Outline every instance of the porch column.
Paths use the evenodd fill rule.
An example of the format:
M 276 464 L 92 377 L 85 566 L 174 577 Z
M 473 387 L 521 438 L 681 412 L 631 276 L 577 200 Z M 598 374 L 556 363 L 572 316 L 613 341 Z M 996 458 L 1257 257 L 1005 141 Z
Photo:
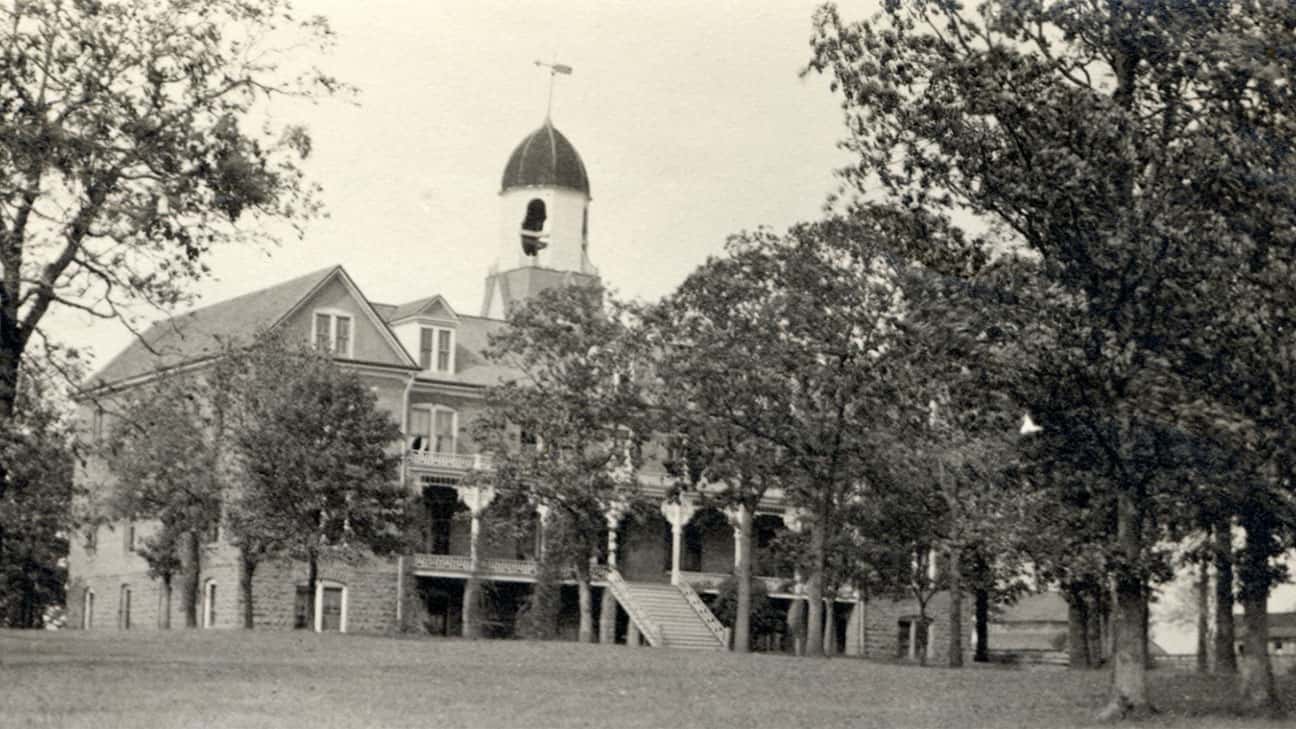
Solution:
M 734 537 L 734 566 L 736 575 L 741 566 L 742 526 L 747 509 L 743 503 L 736 506 L 732 506 L 725 509 L 725 514 L 728 520 L 733 527 Z M 753 528 L 754 526 L 754 514 L 753 516 Z
M 471 518 L 470 533 L 469 575 L 465 585 L 462 604 L 463 634 L 465 638 L 478 638 L 477 602 L 478 598 L 479 547 L 481 523 L 481 515 L 494 499 L 496 491 L 491 487 L 469 486 L 456 486 L 459 501 L 469 509 Z
M 551 507 L 545 504 L 539 504 L 534 507 L 538 517 L 537 538 L 536 552 L 537 562 L 543 561 L 546 547 L 546 528 L 551 512 Z
M 605 644 L 614 644 L 616 637 L 615 633 L 618 604 L 612 592 L 610 578 L 603 588 L 599 624 L 599 642 Z M 605 517 L 608 528 L 607 557 L 607 569 L 611 571 L 617 569 L 617 530 L 625 510 L 625 504 L 615 502 L 605 507 Z
M 607 565 L 610 569 L 617 569 L 618 545 L 618 528 L 626 509 L 626 505 L 618 501 L 606 507 L 605 516 L 608 528 Z
M 671 585 L 678 585 L 680 580 L 681 552 L 682 532 L 685 525 L 690 521 L 696 510 L 695 505 L 689 497 L 681 496 L 678 501 L 664 501 L 661 506 L 661 512 L 671 525 L 672 531 L 672 560 Z
M 479 547 L 481 523 L 481 515 L 493 501 L 495 496 L 495 491 L 493 487 L 469 486 L 457 486 L 456 490 L 459 501 L 469 509 L 471 517 L 470 530 L 470 561 L 471 571 L 475 573 L 478 567 L 479 559 Z

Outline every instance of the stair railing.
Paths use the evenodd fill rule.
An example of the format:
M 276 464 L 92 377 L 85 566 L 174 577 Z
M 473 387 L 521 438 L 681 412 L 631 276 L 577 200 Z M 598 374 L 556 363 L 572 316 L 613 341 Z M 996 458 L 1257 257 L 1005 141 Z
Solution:
M 681 580 L 676 586 L 694 611 L 715 637 L 723 649 L 727 650 L 729 646 L 729 630 L 714 615 L 698 595 L 686 581 Z
M 663 635 L 661 627 L 655 624 L 632 598 L 627 585 L 617 570 L 613 568 L 608 568 L 606 576 L 606 584 L 629 617 L 639 629 L 641 633 L 652 647 L 660 647 L 663 643 Z

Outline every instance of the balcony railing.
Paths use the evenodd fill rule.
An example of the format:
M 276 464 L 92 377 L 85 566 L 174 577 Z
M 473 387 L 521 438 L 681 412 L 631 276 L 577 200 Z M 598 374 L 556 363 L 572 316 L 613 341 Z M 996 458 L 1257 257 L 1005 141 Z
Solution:
M 492 457 L 487 454 L 456 454 L 417 450 L 406 450 L 406 462 L 412 466 L 454 471 L 491 470 L 493 466 Z
M 450 555 L 419 553 L 413 555 L 414 569 L 418 571 L 467 576 L 471 571 L 471 558 L 465 555 Z M 535 561 L 485 557 L 478 560 L 479 574 L 485 577 L 504 577 L 535 578 L 539 568 Z M 591 565 L 590 576 L 592 581 L 602 581 L 607 578 L 608 570 L 605 565 Z M 574 579 L 574 575 L 568 574 L 565 579 L 569 580 Z

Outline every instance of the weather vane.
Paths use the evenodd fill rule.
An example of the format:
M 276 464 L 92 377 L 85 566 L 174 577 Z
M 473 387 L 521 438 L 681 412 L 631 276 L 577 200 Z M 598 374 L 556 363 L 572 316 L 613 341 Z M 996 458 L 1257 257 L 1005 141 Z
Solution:
M 548 68 L 550 71 L 550 79 L 547 108 L 546 111 L 546 118 L 550 118 L 552 107 L 553 93 L 556 75 L 560 74 L 567 75 L 571 75 L 573 71 L 571 66 L 557 63 L 556 60 L 552 63 L 547 63 L 537 60 L 534 62 L 537 67 Z

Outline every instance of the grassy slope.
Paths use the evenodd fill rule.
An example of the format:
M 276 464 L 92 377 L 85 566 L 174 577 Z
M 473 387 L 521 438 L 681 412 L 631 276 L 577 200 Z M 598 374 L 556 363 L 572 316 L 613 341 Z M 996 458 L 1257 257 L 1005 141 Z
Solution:
M 97 727 L 421 727 L 556 726 L 641 727 L 692 726 L 731 727 L 1008 727 L 1081 726 L 1101 702 L 1107 677 L 1101 672 L 1032 671 L 974 668 L 959 671 L 880 664 L 847 659 L 809 661 L 777 656 L 749 656 L 551 643 L 425 640 L 298 633 L 176 632 L 165 633 L 0 632 L 0 726 Z M 1156 724 L 1197 727 L 1250 726 L 1221 715 L 1228 685 L 1210 678 L 1162 671 L 1153 674 L 1155 701 L 1167 712 Z M 1281 685 L 1296 715 L 1296 681 L 1286 678 Z

